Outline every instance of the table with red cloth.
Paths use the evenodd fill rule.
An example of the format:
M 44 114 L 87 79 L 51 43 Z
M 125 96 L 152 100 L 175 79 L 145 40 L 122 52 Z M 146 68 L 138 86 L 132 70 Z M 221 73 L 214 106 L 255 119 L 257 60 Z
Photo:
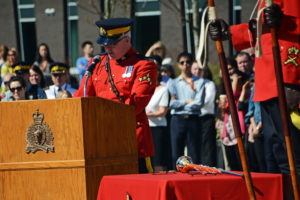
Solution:
M 246 187 L 245 180 L 240 176 L 225 174 L 219 174 L 215 175 L 209 174 L 205 175 L 197 173 L 188 174 L 178 173 L 157 173 L 153 174 L 141 174 L 104 176 L 101 182 L 98 193 L 98 200 L 117 200 L 126 199 L 127 192 L 132 200 L 196 200 L 200 199 L 209 200 L 244 200 L 249 199 Z M 283 200 L 283 193 L 282 174 L 251 173 L 257 199 L 272 200 Z

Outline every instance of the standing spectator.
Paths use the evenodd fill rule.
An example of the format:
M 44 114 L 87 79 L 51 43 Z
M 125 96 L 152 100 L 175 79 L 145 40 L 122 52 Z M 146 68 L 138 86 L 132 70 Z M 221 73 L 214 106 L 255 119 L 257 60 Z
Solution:
M 250 166 L 252 163 L 254 170 L 254 171 L 261 172 L 266 172 L 265 150 L 264 145 L 264 138 L 262 134 L 262 126 L 261 115 L 260 102 L 254 102 L 253 99 L 254 92 L 255 88 L 254 84 L 251 90 L 251 95 L 249 101 L 248 113 L 246 115 L 246 123 L 248 123 L 248 131 L 249 137 L 247 138 L 249 143 L 249 148 L 248 152 L 252 153 L 249 156 Z
M 63 63 L 55 62 L 50 65 L 50 69 L 52 80 L 54 84 L 55 85 L 52 85 L 45 91 L 48 99 L 54 99 L 58 98 L 58 95 L 59 91 L 63 90 L 67 90 L 68 91 L 73 95 L 73 93 L 77 90 L 73 88 L 72 88 L 70 84 L 67 83 L 67 71 L 69 68 L 69 66 Z
M 245 140 L 245 144 L 247 144 L 246 148 L 249 159 L 250 169 L 251 167 L 253 171 L 260 172 L 266 172 L 265 150 L 264 145 L 264 138 L 262 134 L 262 126 L 261 115 L 260 102 L 254 102 L 253 99 L 254 92 L 255 88 L 254 81 L 254 76 L 253 78 L 249 80 L 249 86 L 251 87 L 250 91 L 251 93 L 248 104 L 248 111 L 245 116 L 245 122 L 248 127 L 248 131 L 247 132 L 248 136 Z M 240 100 L 240 102 L 244 99 L 241 99 L 242 95 L 241 94 L 239 102 Z M 253 72 L 255 69 L 255 67 L 253 67 Z M 243 91 L 245 87 L 246 86 L 243 86 Z
M 8 84 L 9 89 L 13 95 L 12 98 L 5 100 L 2 101 L 15 101 L 24 100 L 28 99 L 28 96 L 26 90 L 26 82 L 23 78 L 19 76 L 16 76 L 11 78 Z
M 29 94 L 29 99 L 47 99 L 47 97 L 45 92 L 43 89 L 45 86 L 45 82 L 44 77 L 42 72 L 38 66 L 33 65 L 30 67 L 29 74 L 29 82 L 27 90 Z
M 157 83 L 155 91 L 151 99 L 146 108 L 146 113 L 148 117 L 149 123 L 151 130 L 153 139 L 155 154 L 152 158 L 152 164 L 154 168 L 154 172 L 159 172 L 165 170 L 167 165 L 168 158 L 168 153 L 170 152 L 169 145 L 169 139 L 166 128 L 167 128 L 167 124 L 166 115 L 168 110 L 169 96 L 168 90 L 166 86 L 160 84 L 161 82 L 161 74 L 159 70 L 157 72 Z
M 201 70 L 197 62 L 193 62 L 191 69 L 191 72 L 194 76 L 199 77 L 201 76 Z
M 178 54 L 177 61 L 178 65 L 181 70 L 181 75 L 172 81 L 170 85 L 169 89 L 171 96 L 170 106 L 171 112 L 171 140 L 172 154 L 173 166 L 175 170 L 175 164 L 178 157 L 184 155 L 184 148 L 187 144 L 188 153 L 192 158 L 195 163 L 200 163 L 201 159 L 201 133 L 198 128 L 200 110 L 204 103 L 204 80 L 196 77 L 192 75 L 191 70 L 191 66 L 193 59 L 191 54 L 185 52 Z
M 216 91 L 216 87 L 212 79 L 212 75 L 208 67 L 201 69 L 197 63 L 198 62 L 193 62 L 192 67 L 192 73 L 196 76 L 204 79 L 205 89 L 205 97 L 204 104 L 201 109 L 200 116 L 199 131 L 201 131 L 201 137 L 202 135 L 201 144 L 201 164 L 212 166 L 216 166 L 216 140 L 215 117 L 215 103 Z
M 49 48 L 47 44 L 46 43 L 42 43 L 38 46 L 36 54 L 36 59 L 34 63 L 34 65 L 39 66 L 42 72 L 48 73 L 49 75 L 49 68 L 50 64 L 54 62 L 52 58 L 51 57 Z
M 13 64 L 19 60 L 17 53 L 17 50 L 14 48 L 12 48 L 8 50 L 7 59 L 7 61 L 6 62 L 2 64 L 1 71 L 1 78 L 3 79 L 4 76 L 9 73 L 14 73 L 14 71 L 12 67 Z
M 173 65 L 167 64 L 165 64 L 161 66 L 161 71 L 162 79 L 161 84 L 164 85 L 169 86 L 169 85 L 174 78 L 175 78 L 175 74 Z
M 240 171 L 242 170 L 242 168 L 239 154 L 237 142 L 236 140 L 232 122 L 231 115 L 229 111 L 229 106 L 227 101 L 227 104 L 224 110 L 225 115 L 224 116 L 224 124 L 222 132 L 222 140 L 225 147 L 226 156 L 231 170 Z M 230 77 L 232 85 L 233 94 L 235 101 L 236 107 L 238 104 L 238 100 L 240 96 L 242 90 L 243 82 L 242 83 L 243 78 L 238 71 L 235 71 Z M 237 112 L 241 129 L 241 133 L 245 136 L 245 129 L 244 116 L 246 114 L 242 111 L 237 110 Z
M 239 72 L 240 71 L 246 75 L 248 77 L 252 75 L 252 76 L 254 75 L 253 72 L 253 64 L 252 59 L 248 53 L 243 51 L 238 53 L 237 52 L 236 59 L 235 57 L 237 64 Z
M 93 45 L 91 41 L 86 41 L 81 44 L 83 45 L 81 45 L 84 56 L 77 59 L 76 64 L 77 69 L 80 76 L 80 83 L 84 75 L 90 59 L 92 58 L 94 50 Z
M 162 63 L 161 61 L 162 66 L 164 64 L 171 64 L 172 62 L 171 58 L 170 57 L 166 57 L 166 48 L 164 44 L 160 41 L 158 41 L 154 43 L 148 50 L 145 55 L 145 56 L 149 57 L 155 55 L 157 55 L 161 57 L 162 59 Z
M 32 64 L 37 66 L 40 68 L 44 75 L 46 85 L 50 85 L 51 83 L 51 77 L 49 69 L 50 65 L 54 62 L 50 54 L 50 50 L 47 44 L 45 43 L 41 43 L 38 47 L 36 53 L 36 55 L 35 62 Z

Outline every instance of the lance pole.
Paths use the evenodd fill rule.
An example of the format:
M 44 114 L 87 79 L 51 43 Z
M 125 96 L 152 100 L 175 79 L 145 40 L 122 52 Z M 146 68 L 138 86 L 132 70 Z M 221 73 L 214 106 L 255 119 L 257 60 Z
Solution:
M 248 163 L 243 143 L 240 125 L 238 117 L 237 112 L 236 106 L 233 94 L 231 83 L 229 76 L 226 59 L 221 40 L 221 38 L 219 38 L 216 42 L 217 51 L 219 56 L 220 65 L 225 88 L 228 99 L 229 106 L 229 110 L 231 114 L 234 131 L 237 142 L 243 170 L 247 189 L 249 196 L 250 200 L 256 200 L 253 184 L 248 165 Z M 209 20 L 211 21 L 216 19 L 216 14 L 214 1 L 212 0 L 208 0 L 209 12 Z
M 284 89 L 281 60 L 279 47 L 276 29 L 275 25 L 272 27 L 270 27 L 270 30 L 272 38 L 272 48 L 274 63 L 275 73 L 277 85 L 278 97 L 281 116 L 282 123 L 283 127 L 283 131 L 285 139 L 288 159 L 291 176 L 294 195 L 294 200 L 299 200 L 299 184 L 298 179 L 297 170 L 295 166 L 295 161 L 293 149 L 291 141 L 291 137 L 289 124 L 289 120 L 287 106 L 286 98 L 284 90 Z M 271 0 L 266 0 L 265 3 L 267 7 L 271 6 L 274 2 Z

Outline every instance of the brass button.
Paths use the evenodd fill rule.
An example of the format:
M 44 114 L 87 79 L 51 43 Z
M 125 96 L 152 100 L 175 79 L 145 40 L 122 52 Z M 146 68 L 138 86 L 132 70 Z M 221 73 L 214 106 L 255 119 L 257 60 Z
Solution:
M 140 125 L 140 122 L 137 122 L 137 125 Z
M 98 80 L 96 77 L 95 80 Z
M 113 77 L 116 77 L 114 76 L 116 75 L 112 74 Z
M 126 84 L 127 82 L 127 80 L 123 80 L 125 81 Z
M 108 88 L 111 90 L 112 90 L 112 88 Z

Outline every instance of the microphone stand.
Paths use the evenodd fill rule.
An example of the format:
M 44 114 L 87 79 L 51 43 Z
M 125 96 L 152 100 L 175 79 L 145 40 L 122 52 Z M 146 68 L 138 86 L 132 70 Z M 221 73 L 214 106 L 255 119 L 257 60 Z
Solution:
M 88 80 L 91 76 L 92 75 L 90 71 L 87 70 L 85 73 L 86 78 L 84 86 L 84 97 L 86 97 L 86 93 Z

